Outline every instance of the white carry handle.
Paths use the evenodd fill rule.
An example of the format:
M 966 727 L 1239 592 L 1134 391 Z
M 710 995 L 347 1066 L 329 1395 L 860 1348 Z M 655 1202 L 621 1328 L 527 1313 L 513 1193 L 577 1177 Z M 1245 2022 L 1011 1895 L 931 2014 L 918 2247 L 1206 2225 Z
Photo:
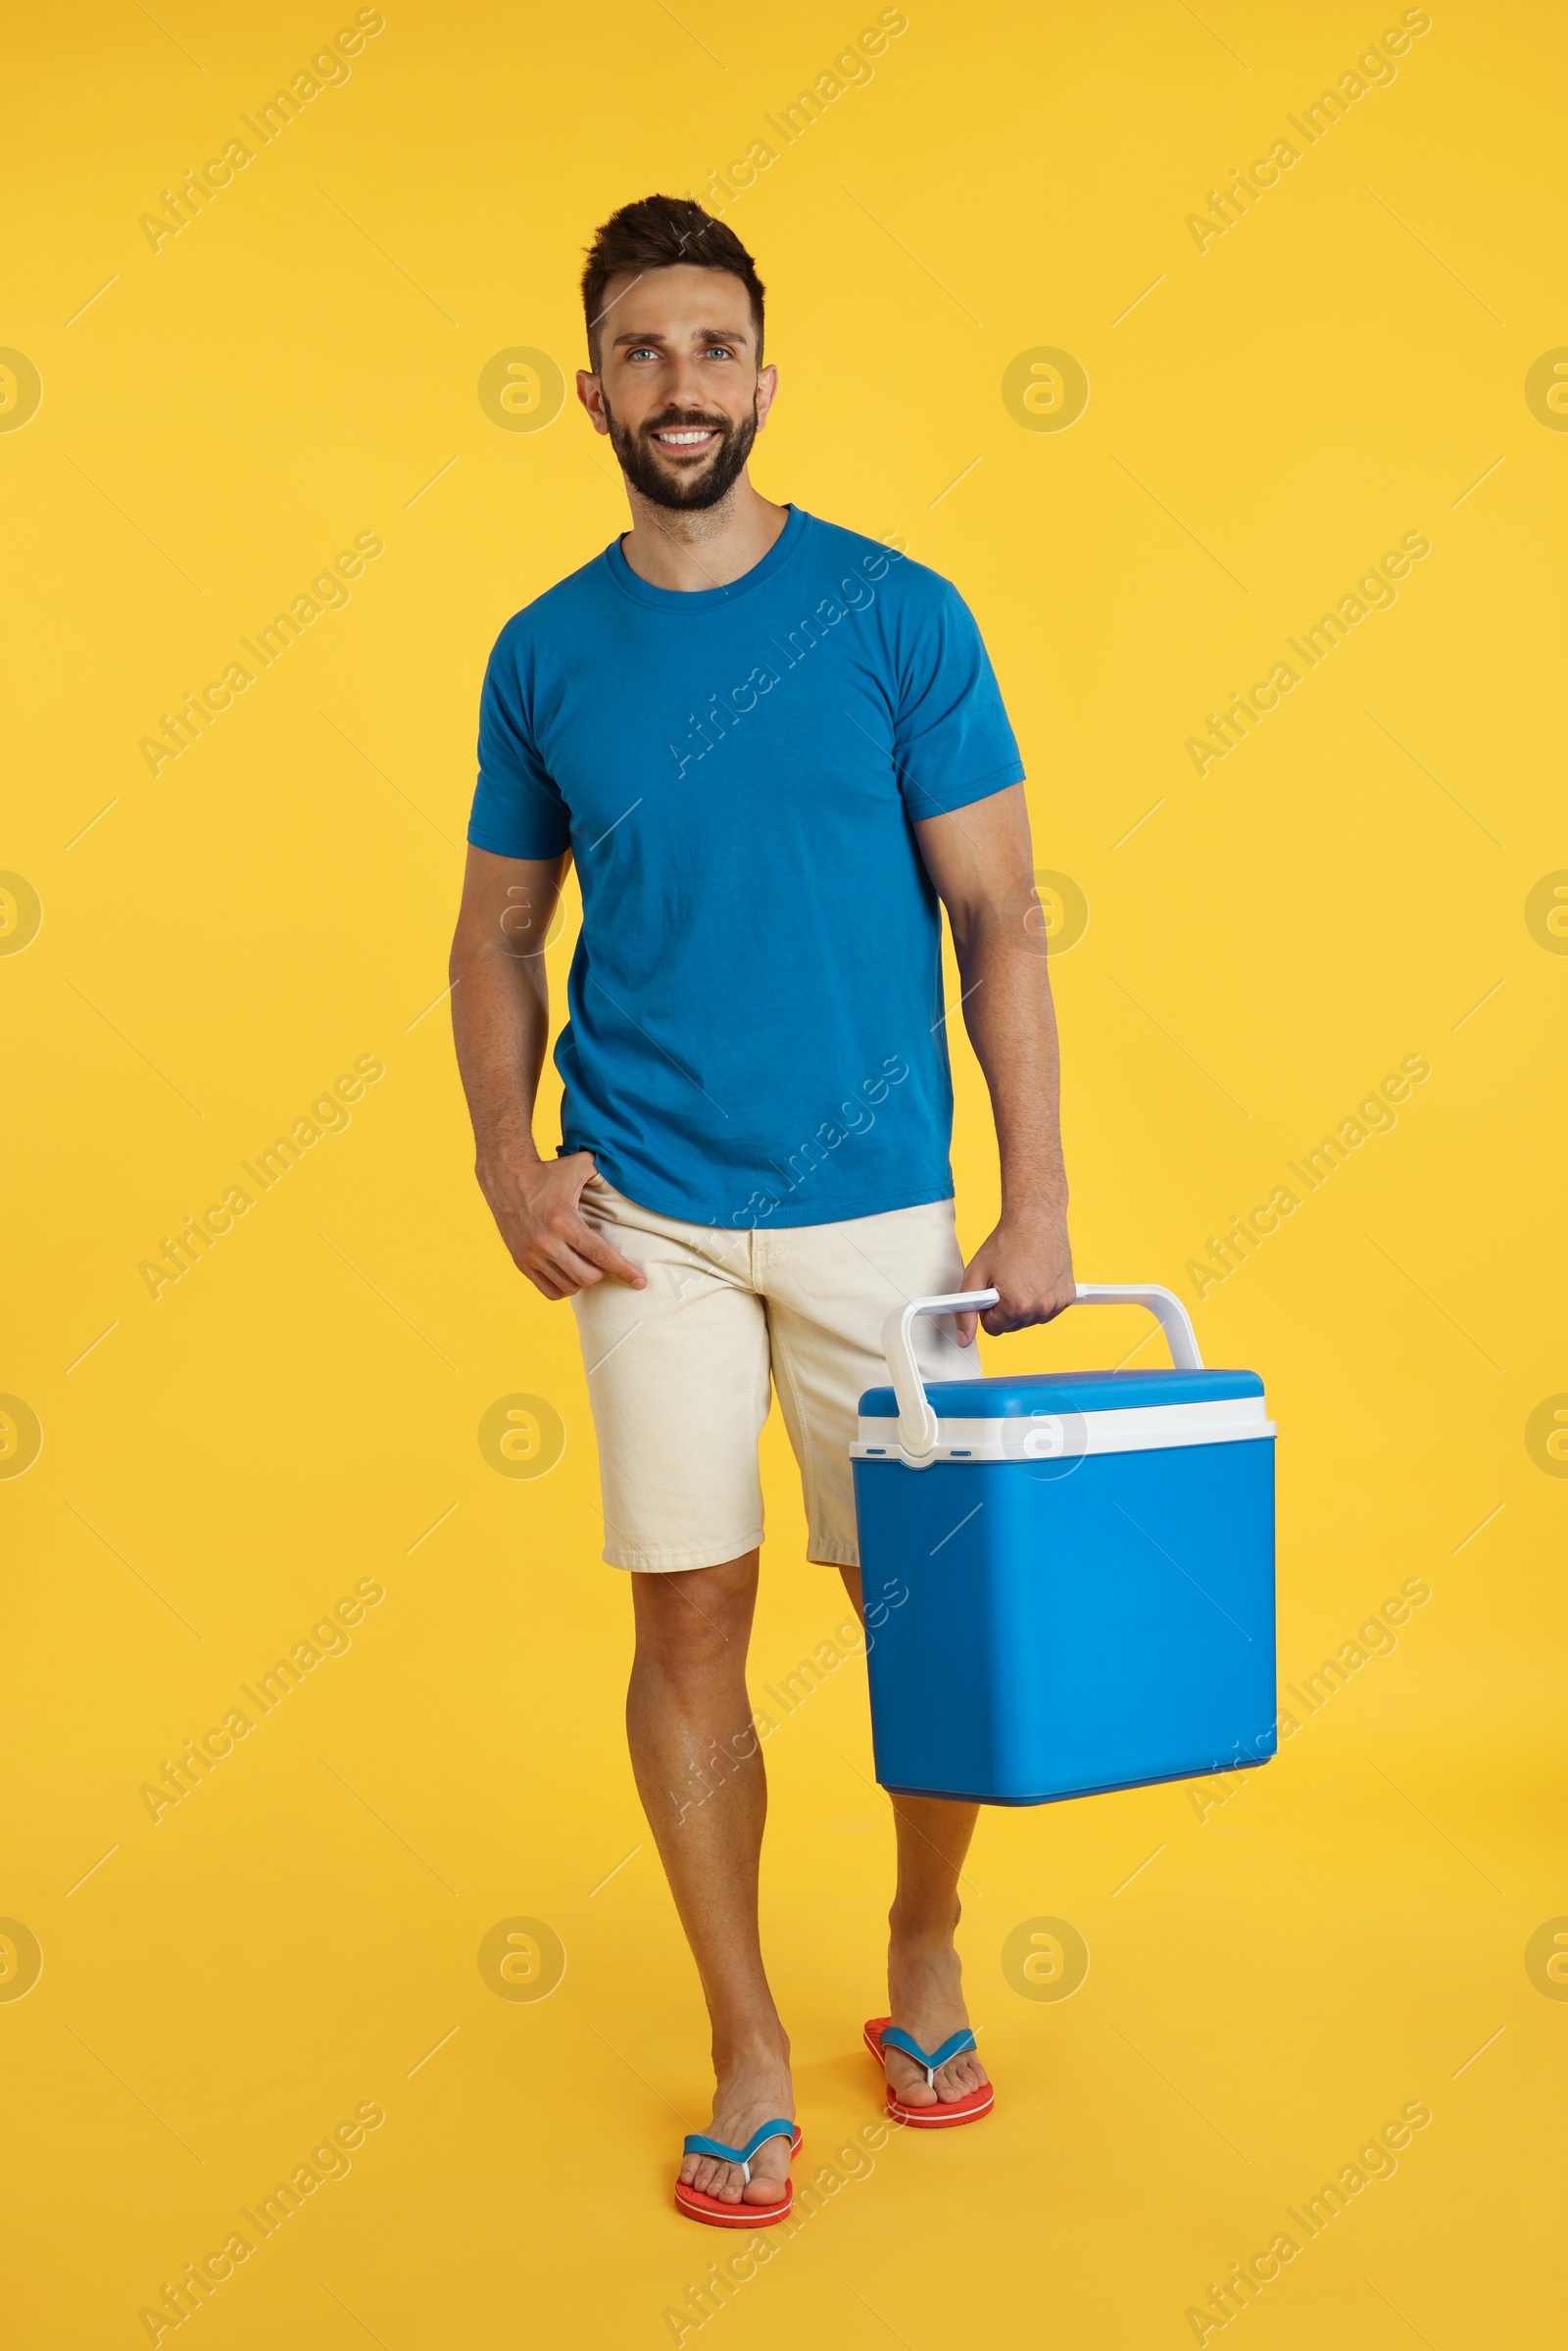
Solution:
M 916 1316 L 983 1310 L 999 1302 L 999 1292 L 992 1290 L 914 1299 L 889 1313 L 883 1325 L 882 1342 L 899 1409 L 899 1436 L 902 1452 L 911 1459 L 928 1459 L 938 1444 L 939 1423 L 928 1399 L 913 1352 L 912 1328 Z M 1075 1302 L 1120 1302 L 1146 1305 L 1161 1322 L 1175 1368 L 1196 1370 L 1203 1368 L 1191 1319 L 1182 1301 L 1164 1286 L 1079 1284 Z

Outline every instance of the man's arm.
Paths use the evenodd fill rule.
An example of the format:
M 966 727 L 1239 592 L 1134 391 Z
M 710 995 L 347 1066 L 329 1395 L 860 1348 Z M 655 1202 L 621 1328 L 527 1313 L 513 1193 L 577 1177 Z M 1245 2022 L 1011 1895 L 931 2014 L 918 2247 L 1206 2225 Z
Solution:
M 578 1212 L 580 1195 L 596 1164 L 588 1151 L 542 1161 L 533 1142 L 531 1119 L 548 1035 L 548 986 L 543 952 L 567 863 L 565 856 L 547 860 L 510 859 L 470 846 L 450 965 L 455 1045 L 475 1137 L 477 1179 L 513 1259 L 548 1298 L 557 1299 L 597 1283 L 609 1273 L 639 1289 L 646 1286 L 641 1270 L 603 1242 Z
M 997 1288 L 1002 1302 L 979 1317 L 988 1333 L 1003 1333 L 1050 1320 L 1074 1301 L 1075 1290 L 1066 1221 L 1067 1188 L 1060 1142 L 1058 1050 L 1043 928 L 1033 885 L 1031 841 L 1023 787 L 1016 785 L 957 810 L 917 822 L 914 829 L 928 872 L 949 912 L 961 982 L 966 1028 L 989 1086 L 1001 1160 L 1001 1220 L 965 1269 L 965 1289 Z M 973 1337 L 974 1315 L 956 1317 L 964 1345 Z

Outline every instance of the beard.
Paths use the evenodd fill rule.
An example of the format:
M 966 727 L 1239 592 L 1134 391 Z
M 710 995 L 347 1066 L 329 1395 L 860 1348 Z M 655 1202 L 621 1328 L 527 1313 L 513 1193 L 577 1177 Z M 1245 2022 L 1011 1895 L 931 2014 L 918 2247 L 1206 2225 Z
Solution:
M 671 409 L 635 432 L 617 421 L 606 400 L 605 407 L 612 447 L 628 484 L 652 503 L 671 511 L 692 512 L 710 509 L 725 498 L 745 466 L 758 431 L 755 412 L 734 422 L 718 415 Z M 710 427 L 721 435 L 704 466 L 689 472 L 669 469 L 653 436 L 656 431 L 684 428 Z

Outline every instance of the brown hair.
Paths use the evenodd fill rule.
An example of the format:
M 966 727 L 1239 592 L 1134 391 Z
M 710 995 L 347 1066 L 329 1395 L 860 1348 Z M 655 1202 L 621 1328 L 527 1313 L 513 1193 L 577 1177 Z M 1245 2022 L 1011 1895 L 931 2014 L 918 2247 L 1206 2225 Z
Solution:
M 759 366 L 761 360 L 764 290 L 750 255 L 733 232 L 692 200 L 655 194 L 619 208 L 597 231 L 582 273 L 582 289 L 591 366 L 596 373 L 600 364 L 600 333 L 607 284 L 615 275 L 688 265 L 737 275 L 748 291 L 757 338 Z

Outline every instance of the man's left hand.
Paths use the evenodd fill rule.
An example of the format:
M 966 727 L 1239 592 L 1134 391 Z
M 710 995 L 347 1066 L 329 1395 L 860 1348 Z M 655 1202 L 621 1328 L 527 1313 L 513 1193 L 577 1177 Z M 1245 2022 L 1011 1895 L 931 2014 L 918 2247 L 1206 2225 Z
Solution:
M 973 1311 L 954 1316 L 959 1345 L 973 1344 L 977 1319 L 991 1336 L 1049 1322 L 1075 1301 L 1075 1284 L 1064 1209 L 1043 1208 L 1026 1213 L 1005 1214 L 966 1267 L 962 1287 L 967 1291 L 996 1288 L 1001 1302 L 977 1317 Z

